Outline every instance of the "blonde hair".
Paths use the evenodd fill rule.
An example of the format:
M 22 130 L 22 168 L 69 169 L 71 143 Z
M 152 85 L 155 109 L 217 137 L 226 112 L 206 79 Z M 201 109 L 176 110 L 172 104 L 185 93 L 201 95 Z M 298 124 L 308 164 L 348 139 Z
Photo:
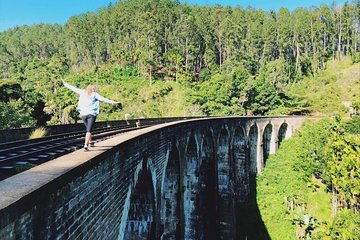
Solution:
M 91 96 L 93 92 L 96 92 L 96 86 L 94 85 L 89 84 L 86 89 L 86 92 L 89 98 Z

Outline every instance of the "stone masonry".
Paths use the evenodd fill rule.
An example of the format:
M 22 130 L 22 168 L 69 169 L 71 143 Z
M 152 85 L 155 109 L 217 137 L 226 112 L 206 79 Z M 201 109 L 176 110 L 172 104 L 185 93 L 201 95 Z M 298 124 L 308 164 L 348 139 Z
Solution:
M 235 239 L 240 226 L 236 225 L 235 206 L 246 202 L 251 190 L 250 177 L 261 173 L 269 155 L 275 153 L 281 141 L 290 137 L 303 121 L 302 117 L 229 117 L 225 118 L 208 118 L 187 120 L 164 124 L 131 132 L 100 142 L 88 152 L 76 151 L 4 180 L 0 182 L 0 239 L 195 239 Z

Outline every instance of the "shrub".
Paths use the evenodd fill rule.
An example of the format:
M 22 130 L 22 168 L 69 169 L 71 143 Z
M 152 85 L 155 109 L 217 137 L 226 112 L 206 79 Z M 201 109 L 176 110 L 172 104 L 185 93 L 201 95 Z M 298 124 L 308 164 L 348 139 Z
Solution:
M 360 117 L 358 116 L 359 117 L 354 117 L 350 120 L 345 123 L 344 125 L 344 129 L 347 133 L 354 134 L 360 134 Z

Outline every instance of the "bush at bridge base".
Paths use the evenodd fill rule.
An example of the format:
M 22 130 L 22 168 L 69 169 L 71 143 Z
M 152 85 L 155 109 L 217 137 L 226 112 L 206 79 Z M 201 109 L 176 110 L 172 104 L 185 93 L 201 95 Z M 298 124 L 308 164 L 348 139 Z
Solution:
M 315 123 L 311 122 L 307 123 L 290 140 L 283 142 L 278 152 L 267 160 L 266 167 L 262 175 L 258 177 L 257 186 L 257 200 L 261 215 L 271 239 L 359 239 L 360 235 L 359 222 L 356 212 L 359 201 L 358 195 L 353 194 L 341 185 L 337 179 L 350 179 L 345 184 L 354 190 L 359 188 L 359 174 L 351 174 L 351 172 L 358 173 L 360 165 L 359 161 L 352 161 L 347 159 L 360 159 L 360 145 L 356 137 L 347 134 L 342 131 L 340 121 L 336 120 L 323 120 Z M 336 172 L 331 172 L 335 164 L 340 170 Z M 334 156 L 342 156 L 338 160 Z M 336 148 L 341 145 L 341 149 Z M 334 194 L 332 189 L 336 189 Z M 348 202 L 352 204 L 343 204 Z

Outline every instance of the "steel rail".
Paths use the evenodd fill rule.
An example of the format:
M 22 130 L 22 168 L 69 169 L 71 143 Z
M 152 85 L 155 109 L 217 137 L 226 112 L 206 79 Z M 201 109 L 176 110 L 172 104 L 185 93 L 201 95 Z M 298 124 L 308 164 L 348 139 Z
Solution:
M 32 142 L 28 140 L 24 141 L 25 145 L 18 145 L 20 142 L 16 142 L 14 147 L 9 146 L 7 149 L 0 150 L 1 153 L 0 158 L 0 181 L 21 172 L 53 159 L 69 153 L 83 147 L 84 141 L 84 133 L 83 130 L 80 134 L 79 132 L 65 134 L 55 135 L 50 137 L 46 137 L 40 141 L 38 139 Z M 97 142 L 117 135 L 123 133 L 150 126 L 151 125 L 144 125 L 142 126 L 126 126 L 128 127 L 121 126 L 102 129 L 98 129 L 93 132 L 93 141 Z M 2 154 L 6 152 L 6 155 Z
M 32 139 L 22 140 L 4 143 L 0 144 L 0 181 L 11 176 L 53 159 L 69 153 L 83 147 L 84 139 L 84 131 L 76 131 L 72 132 L 68 132 Z M 139 119 L 133 119 L 126 121 L 122 121 L 122 123 L 115 126 L 99 128 L 93 129 L 93 141 L 96 142 L 101 141 L 114 136 L 137 129 L 155 125 L 158 124 L 180 120 L 189 119 L 189 117 L 176 117 L 172 118 L 161 118 Z

